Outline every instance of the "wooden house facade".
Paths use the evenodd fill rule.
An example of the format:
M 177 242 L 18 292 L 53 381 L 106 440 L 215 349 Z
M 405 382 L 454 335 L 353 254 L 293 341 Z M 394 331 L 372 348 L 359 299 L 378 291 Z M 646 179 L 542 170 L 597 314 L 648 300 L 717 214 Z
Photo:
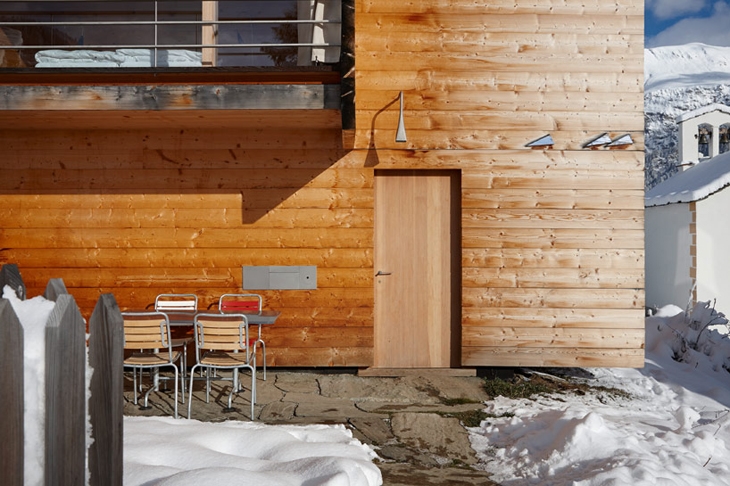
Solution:
M 5 65 L 0 72 L 0 263 L 18 263 L 31 296 L 41 294 L 48 279 L 61 277 L 83 311 L 90 313 L 100 294 L 113 292 L 121 308 L 145 308 L 162 292 L 196 293 L 203 309 L 213 305 L 222 293 L 242 291 L 243 266 L 316 266 L 316 288 L 305 290 L 260 290 L 266 305 L 283 313 L 266 332 L 268 366 L 338 366 L 379 369 L 496 366 L 644 366 L 643 75 L 643 3 L 630 0 L 541 0 L 530 2 L 455 0 L 342 0 L 342 59 L 335 69 L 319 66 L 297 71 L 222 68 L 50 69 Z M 610 140 L 629 135 L 630 145 L 588 144 L 604 133 Z M 528 145 L 549 135 L 550 145 Z M 400 121 L 406 141 L 396 141 Z

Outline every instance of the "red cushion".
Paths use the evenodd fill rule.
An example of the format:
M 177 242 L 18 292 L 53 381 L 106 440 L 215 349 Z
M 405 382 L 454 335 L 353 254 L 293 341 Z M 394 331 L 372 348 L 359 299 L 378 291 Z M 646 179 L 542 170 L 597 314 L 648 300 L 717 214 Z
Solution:
M 259 305 L 257 301 L 225 301 L 221 303 L 221 311 L 244 311 L 248 310 L 257 311 L 259 310 Z

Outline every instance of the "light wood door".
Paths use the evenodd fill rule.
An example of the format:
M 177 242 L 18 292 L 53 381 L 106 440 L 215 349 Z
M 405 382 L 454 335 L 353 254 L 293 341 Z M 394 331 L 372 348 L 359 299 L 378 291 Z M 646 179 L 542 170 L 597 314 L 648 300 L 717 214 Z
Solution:
M 459 212 L 459 173 L 454 171 L 376 171 L 375 184 L 375 335 L 374 368 L 444 368 L 458 365 L 459 333 Z

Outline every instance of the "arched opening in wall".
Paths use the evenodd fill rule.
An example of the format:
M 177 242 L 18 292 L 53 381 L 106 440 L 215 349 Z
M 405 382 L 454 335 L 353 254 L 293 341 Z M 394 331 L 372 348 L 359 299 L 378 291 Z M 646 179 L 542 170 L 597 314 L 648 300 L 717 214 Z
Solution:
M 721 154 L 730 151 L 730 123 L 720 125 L 719 132 L 719 153 Z
M 713 131 L 713 127 L 708 124 L 702 124 L 698 126 L 698 132 L 695 136 L 697 140 L 698 150 L 698 154 L 700 158 L 704 157 L 708 157 L 710 153 L 711 141 Z

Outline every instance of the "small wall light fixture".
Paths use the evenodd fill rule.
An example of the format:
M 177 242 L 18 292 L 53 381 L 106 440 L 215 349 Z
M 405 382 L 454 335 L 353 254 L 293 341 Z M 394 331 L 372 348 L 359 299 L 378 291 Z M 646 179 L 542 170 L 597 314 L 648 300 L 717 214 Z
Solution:
M 395 139 L 396 142 L 406 142 L 407 140 L 404 123 L 404 116 L 403 111 L 404 109 L 403 92 L 401 91 L 399 96 L 400 100 L 400 104 L 399 117 L 396 136 Z
M 596 150 L 603 146 L 608 144 L 612 141 L 610 137 L 607 133 L 603 133 L 586 142 L 583 146 L 583 148 L 588 148 L 592 150 Z
M 553 138 L 549 133 L 543 136 L 526 144 L 525 146 L 534 149 L 552 149 L 554 144 Z
M 606 147 L 610 150 L 623 149 L 627 149 L 629 146 L 635 144 L 630 134 L 624 134 L 612 140 Z

